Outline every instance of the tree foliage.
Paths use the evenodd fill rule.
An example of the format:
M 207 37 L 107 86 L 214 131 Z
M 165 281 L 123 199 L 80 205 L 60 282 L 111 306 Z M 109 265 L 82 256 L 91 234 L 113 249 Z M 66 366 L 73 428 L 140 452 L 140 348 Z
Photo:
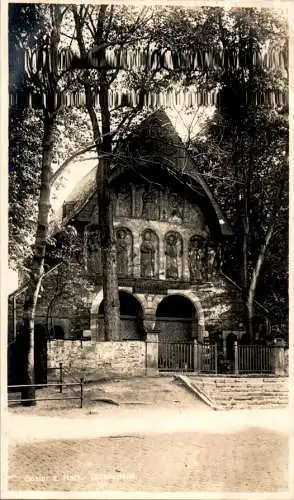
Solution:
M 150 111 L 145 99 L 148 94 L 166 92 L 173 88 L 204 90 L 217 89 L 219 93 L 218 106 L 214 116 L 196 142 L 188 144 L 198 167 L 206 177 L 231 224 L 235 235 L 226 252 L 224 270 L 242 285 L 245 306 L 261 254 L 265 253 L 253 294 L 272 309 L 275 318 L 279 310 L 286 311 L 285 295 L 287 276 L 284 263 L 287 252 L 287 181 L 288 135 L 287 108 L 267 106 L 266 97 L 271 90 L 287 90 L 287 68 L 282 63 L 287 61 L 287 34 L 283 18 L 268 9 L 221 8 L 147 7 L 142 8 L 122 5 L 84 5 L 63 7 L 61 24 L 57 22 L 57 11 L 53 5 L 12 5 L 10 12 L 10 88 L 47 94 L 49 105 L 57 92 L 85 92 L 86 102 L 84 109 L 65 108 L 51 109 L 49 118 L 55 117 L 50 133 L 50 156 L 48 166 L 50 174 L 78 149 L 92 142 L 100 162 L 97 183 L 101 202 L 99 213 L 105 256 L 115 262 L 115 247 L 112 228 L 112 218 L 107 181 L 112 162 L 123 140 Z M 12 109 L 10 119 L 10 247 L 12 261 L 27 266 L 29 242 L 36 227 L 36 209 L 41 179 L 41 154 L 44 149 L 44 124 L 48 123 L 48 112 L 25 109 Z M 15 65 L 23 71 L 14 71 L 13 61 L 23 47 L 55 50 L 59 47 L 72 47 L 75 53 L 71 68 L 64 72 L 45 66 L 42 74 L 27 75 L 22 65 Z M 106 49 L 114 49 L 118 55 L 135 48 L 144 50 L 154 61 L 155 47 L 159 51 L 172 50 L 174 64 L 167 68 L 149 62 L 127 70 L 119 64 L 110 64 L 106 59 Z M 219 64 L 212 65 L 204 63 L 194 68 L 179 64 L 178 53 L 186 51 L 197 53 L 220 51 L 224 55 Z M 281 64 L 262 66 L 254 64 L 255 56 L 269 47 L 282 53 Z M 113 103 L 109 99 L 110 90 L 121 94 L 132 91 L 139 97 L 135 106 L 122 98 Z M 108 276 L 115 289 L 115 266 Z M 91 65 L 89 54 L 95 50 L 96 66 Z M 109 300 L 117 308 L 117 293 Z M 42 254 L 50 236 L 49 230 L 42 247 Z M 56 25 L 59 38 L 56 44 Z M 66 182 L 66 176 L 58 181 Z
M 265 101 L 269 92 L 281 91 L 287 94 L 287 68 L 282 64 L 276 67 L 262 67 L 255 65 L 253 55 L 261 52 L 264 46 L 270 45 L 274 50 L 286 52 L 286 32 L 284 23 L 269 11 L 253 9 L 234 9 L 219 18 L 220 40 L 228 51 L 237 48 L 243 62 L 240 67 L 230 66 L 225 67 L 220 76 L 219 106 L 212 120 L 207 124 L 207 128 L 192 147 L 193 153 L 230 222 L 234 231 L 233 245 L 229 245 L 224 256 L 224 270 L 242 286 L 245 306 L 248 307 L 248 300 L 258 299 L 267 307 L 273 323 L 284 323 L 287 316 L 287 305 L 288 201 L 288 111 L 285 105 Z M 224 22 L 224 16 L 230 15 L 231 23 Z

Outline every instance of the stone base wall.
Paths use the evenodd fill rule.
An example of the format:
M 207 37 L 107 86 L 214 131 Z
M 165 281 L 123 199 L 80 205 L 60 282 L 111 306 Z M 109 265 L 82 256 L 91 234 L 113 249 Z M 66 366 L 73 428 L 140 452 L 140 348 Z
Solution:
M 277 376 L 289 376 L 289 350 L 288 348 L 276 346 L 274 349 L 274 371 Z
M 61 362 L 65 370 L 81 372 L 88 370 L 98 372 L 102 375 L 109 375 L 113 374 L 124 375 L 146 375 L 146 343 L 142 341 L 110 342 L 71 341 L 55 340 L 48 342 L 47 349 L 48 369 L 53 368 L 57 368 Z

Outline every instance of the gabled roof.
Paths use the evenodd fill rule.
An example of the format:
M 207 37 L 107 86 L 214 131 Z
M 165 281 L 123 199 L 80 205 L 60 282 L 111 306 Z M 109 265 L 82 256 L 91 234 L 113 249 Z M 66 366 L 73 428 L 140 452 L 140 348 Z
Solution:
M 193 180 L 200 188 L 202 192 L 208 199 L 213 209 L 219 223 L 220 231 L 223 236 L 228 236 L 233 234 L 210 190 L 202 176 L 198 171 L 195 162 L 188 153 L 185 146 L 172 124 L 166 113 L 161 109 L 154 112 L 138 126 L 135 133 L 130 136 L 121 147 L 118 151 L 118 155 L 121 159 L 113 163 L 113 172 L 111 178 L 112 181 L 123 172 L 133 167 L 134 163 L 138 166 L 146 166 L 146 156 L 142 155 L 142 150 L 148 150 L 148 164 L 151 168 L 156 162 L 158 163 L 160 156 L 164 159 L 164 163 L 163 167 L 178 175 L 189 184 Z M 77 215 L 88 202 L 95 192 L 95 180 L 97 167 L 94 167 L 78 184 L 66 199 L 64 203 L 72 205 L 68 216 L 64 222 L 67 222 Z

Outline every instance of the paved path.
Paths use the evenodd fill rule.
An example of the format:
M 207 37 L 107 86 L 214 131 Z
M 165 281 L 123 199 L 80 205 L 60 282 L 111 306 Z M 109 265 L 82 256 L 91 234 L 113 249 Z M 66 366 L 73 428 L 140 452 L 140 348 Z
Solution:
M 287 491 L 287 466 L 288 458 L 287 431 L 289 427 L 289 420 L 284 410 L 237 411 L 217 412 L 207 410 L 199 411 L 187 409 L 178 410 L 167 408 L 117 408 L 100 410 L 99 413 L 75 418 L 11 415 L 9 419 L 9 485 L 11 490 L 22 490 L 20 498 L 31 498 L 30 491 L 64 491 L 167 492 L 253 492 L 268 492 L 266 499 L 270 498 L 269 492 Z M 12 491 L 10 498 L 16 498 Z M 283 492 L 277 498 L 282 499 Z
M 34 408 L 19 408 L 11 411 L 5 425 L 9 443 L 9 485 L 12 490 L 22 490 L 20 498 L 31 498 L 30 491 L 96 491 L 94 498 L 106 498 L 102 491 L 115 492 L 113 498 L 118 498 L 120 492 L 206 492 L 244 492 L 255 491 L 262 492 L 287 491 L 288 436 L 292 423 L 287 409 L 263 409 L 214 411 L 167 379 L 163 381 L 138 381 L 140 391 L 135 391 L 130 381 L 104 384 L 97 396 L 120 398 L 121 407 L 100 403 L 80 409 L 71 405 L 63 410 L 39 405 Z M 154 390 L 150 392 L 150 382 L 154 383 Z M 15 492 L 11 494 L 6 498 L 16 498 Z M 139 493 L 132 498 L 140 498 Z M 279 500 L 284 498 L 281 492 Z

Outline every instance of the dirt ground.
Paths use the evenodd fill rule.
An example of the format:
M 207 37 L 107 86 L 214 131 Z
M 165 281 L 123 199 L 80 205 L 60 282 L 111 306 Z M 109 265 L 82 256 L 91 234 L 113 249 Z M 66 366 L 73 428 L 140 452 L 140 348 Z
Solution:
M 258 428 L 252 428 L 228 435 L 216 433 L 179 433 L 152 435 L 130 435 L 112 436 L 93 439 L 46 441 L 11 446 L 9 460 L 9 488 L 15 490 L 89 491 L 106 490 L 137 491 L 179 491 L 244 492 L 249 491 L 262 492 L 287 491 L 287 440 L 285 436 Z
M 109 382 L 99 389 L 99 396 L 119 400 L 119 406 L 100 402 L 92 403 L 81 409 L 73 402 L 68 403 L 62 408 L 53 401 L 40 403 L 34 408 L 17 407 L 10 410 L 6 425 L 8 440 L 9 497 L 14 498 L 13 491 L 23 491 L 24 495 L 18 498 L 28 498 L 29 492 L 93 491 L 98 492 L 198 492 L 282 492 L 287 492 L 288 472 L 288 438 L 291 427 L 288 411 L 284 409 L 213 411 L 169 379 L 140 382 L 140 392 L 133 387 L 137 382 L 121 381 Z M 154 387 L 150 392 L 150 382 Z
M 17 416 L 23 420 L 22 431 L 27 435 L 21 439 L 11 438 L 9 448 L 9 490 L 51 491 L 137 491 L 146 492 L 200 491 L 221 492 L 270 492 L 287 490 L 288 448 L 287 432 L 264 427 L 264 415 L 256 415 L 256 422 L 260 421 L 260 426 L 255 426 L 254 418 L 247 426 L 245 413 L 242 424 L 236 411 L 235 426 L 230 426 L 230 422 L 222 412 L 203 412 L 199 422 L 195 422 L 195 413 L 184 410 L 179 414 L 168 409 L 153 413 L 145 409 L 133 409 L 127 413 L 118 409 L 110 416 L 106 410 L 101 414 L 76 420 L 51 418 L 38 417 L 39 421 L 31 420 L 31 428 L 43 428 L 43 439 L 28 433 L 30 416 L 26 421 L 23 416 Z M 54 438 L 49 428 L 50 424 L 55 433 Z M 234 411 L 229 413 L 233 423 Z M 133 424 L 138 418 L 138 426 Z M 143 427 L 144 413 L 146 421 Z

